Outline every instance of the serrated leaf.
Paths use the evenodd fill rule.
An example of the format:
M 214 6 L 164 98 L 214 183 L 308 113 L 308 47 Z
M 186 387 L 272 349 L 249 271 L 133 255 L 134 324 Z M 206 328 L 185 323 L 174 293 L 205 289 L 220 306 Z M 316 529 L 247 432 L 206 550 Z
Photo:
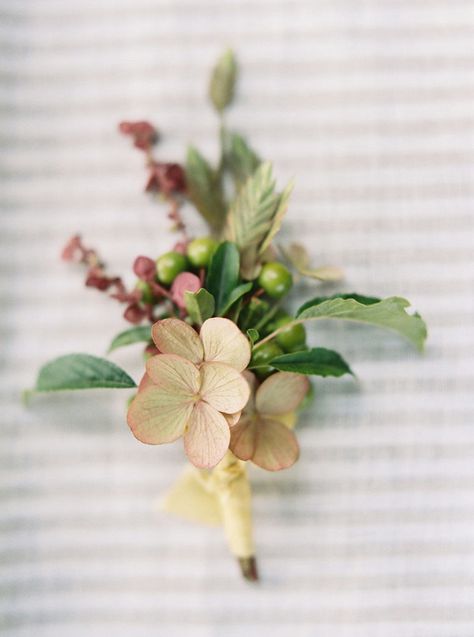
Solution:
M 422 350 L 427 334 L 426 325 L 418 314 L 408 314 L 406 308 L 411 305 L 406 299 L 399 297 L 391 297 L 381 300 L 374 298 L 353 294 L 351 295 L 341 295 L 332 297 L 319 297 L 304 304 L 298 311 L 296 316 L 298 321 L 304 320 L 329 319 L 343 319 L 372 325 L 392 330 L 409 340 L 417 349 Z
M 272 166 L 268 161 L 259 166 L 253 175 L 249 177 L 238 193 L 229 212 L 224 232 L 226 238 L 236 243 L 241 251 L 258 247 L 269 231 L 280 199 L 279 195 L 275 193 L 275 182 L 272 176 Z
M 337 352 L 324 348 L 314 348 L 309 350 L 285 354 L 277 357 L 270 361 L 271 366 L 281 371 L 299 373 L 308 375 L 329 376 L 339 377 L 345 374 L 354 374 L 346 362 Z
M 273 240 L 281 228 L 282 222 L 287 210 L 289 198 L 293 189 L 293 182 L 290 182 L 281 194 L 268 232 L 261 244 L 259 248 L 259 255 L 262 255 L 270 246 Z
M 226 166 L 231 174 L 237 187 L 238 188 L 252 175 L 261 163 L 261 159 L 258 156 L 251 148 L 246 140 L 240 135 L 236 133 L 227 133 L 224 140 L 225 148 L 225 160 Z
M 206 288 L 214 297 L 216 306 L 215 310 L 217 315 L 220 315 L 227 305 L 232 291 L 239 285 L 240 256 L 237 246 L 231 242 L 225 241 L 218 246 L 211 259 L 208 270 L 206 281 Z
M 151 328 L 148 324 L 147 326 L 136 326 L 121 332 L 112 340 L 108 350 L 110 352 L 118 348 L 139 342 L 147 342 L 151 340 Z
M 203 156 L 193 147 L 189 147 L 187 155 L 186 168 L 186 176 L 188 196 L 197 209 L 213 230 L 220 231 L 224 224 L 226 216 L 226 205 L 218 172 L 214 170 Z
M 70 354 L 55 359 L 44 365 L 39 372 L 34 390 L 36 392 L 43 392 L 99 388 L 131 388 L 137 386 L 131 377 L 122 369 L 108 360 L 87 354 Z
M 193 323 L 200 325 L 206 320 L 214 315 L 215 305 L 215 298 L 206 289 L 202 288 L 194 293 L 186 291 L 184 295 L 186 309 Z
M 260 336 L 258 330 L 254 329 L 255 328 L 251 328 L 246 331 L 246 333 L 250 341 L 252 346 L 259 340 Z
M 328 296 L 321 296 L 311 299 L 298 308 L 296 315 L 297 317 L 306 309 L 320 304 L 326 301 L 337 299 L 352 299 L 363 305 L 370 305 L 378 303 L 382 301 L 381 298 L 362 295 L 355 293 L 338 293 Z
M 237 65 L 233 51 L 229 49 L 223 53 L 217 62 L 212 72 L 209 88 L 209 92 L 210 98 L 216 110 L 220 113 L 230 104 L 233 98 L 237 74 Z
M 239 285 L 231 291 L 219 315 L 224 316 L 236 302 L 242 298 L 245 294 L 251 290 L 253 286 L 253 282 L 247 282 Z

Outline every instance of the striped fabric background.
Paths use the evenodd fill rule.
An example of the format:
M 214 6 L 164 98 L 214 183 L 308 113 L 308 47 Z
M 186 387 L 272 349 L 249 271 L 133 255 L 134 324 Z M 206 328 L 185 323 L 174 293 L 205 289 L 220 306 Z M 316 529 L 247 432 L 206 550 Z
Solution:
M 275 637 L 471 637 L 474 633 L 474 328 L 473 324 L 474 6 L 471 0 L 86 0 L 74 3 L 61 0 L 0 0 L 1 285 L 0 572 L 0 634 L 10 637 L 204 637 L 270 634 Z M 249 137 L 263 156 L 273 159 L 280 185 L 295 175 L 296 187 L 284 233 L 285 239 L 303 237 L 316 263 L 345 266 L 345 291 L 407 296 L 430 323 L 430 340 L 423 358 L 394 336 L 341 324 L 318 327 L 312 342 L 335 347 L 350 361 L 360 380 L 317 381 L 317 401 L 298 429 L 303 455 L 293 470 L 274 475 L 253 469 L 256 535 L 262 582 L 254 587 L 241 582 L 219 531 L 191 526 L 158 512 L 152 503 L 174 482 L 184 461 L 181 445 L 149 448 L 133 440 L 124 421 L 124 393 L 111 391 L 36 398 L 28 409 L 20 404 L 20 390 L 32 385 L 38 367 L 50 357 L 75 350 L 103 355 L 111 336 L 125 327 L 116 303 L 82 286 L 82 272 L 58 261 L 63 241 L 77 231 L 105 257 L 112 272 L 127 273 L 137 252 L 157 257 L 174 240 L 163 228 L 163 211 L 143 195 L 143 157 L 115 132 L 120 119 L 149 118 L 164 131 L 159 156 L 180 161 L 190 140 L 215 157 L 217 122 L 204 98 L 209 69 L 220 51 L 229 44 L 237 50 L 242 69 L 238 100 L 228 122 Z M 117 351 L 112 358 L 139 378 L 139 349 Z M 293 302 L 317 292 L 309 284 Z M 203 232 L 190 213 L 194 232 Z

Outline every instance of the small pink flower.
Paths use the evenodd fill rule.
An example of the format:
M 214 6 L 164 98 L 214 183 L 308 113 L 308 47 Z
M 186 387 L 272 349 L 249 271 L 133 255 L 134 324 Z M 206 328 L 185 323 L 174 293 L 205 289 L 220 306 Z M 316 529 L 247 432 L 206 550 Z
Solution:
M 149 123 L 145 121 L 129 122 L 124 121 L 119 124 L 119 130 L 124 134 L 132 137 L 135 147 L 141 150 L 148 151 L 152 145 L 156 143 L 158 139 L 158 134 L 155 128 Z
M 146 374 L 141 383 L 138 394 L 131 403 L 128 413 L 128 423 L 137 440 L 150 444 L 160 444 L 172 442 L 183 436 L 185 451 L 190 461 L 197 467 L 208 468 L 215 466 L 224 456 L 229 446 L 230 438 L 230 427 L 235 425 L 250 395 L 249 385 L 241 373 L 250 361 L 250 346 L 248 340 L 232 321 L 222 318 L 211 318 L 204 322 L 199 335 L 192 327 L 180 319 L 169 318 L 156 322 L 152 329 L 153 340 L 161 354 L 151 357 L 146 364 Z
M 300 404 L 309 389 L 309 382 L 306 376 L 299 374 L 280 372 L 274 374 L 264 381 L 255 392 L 256 381 L 255 377 L 250 371 L 244 374 L 252 388 L 253 397 L 248 403 L 238 423 L 232 430 L 230 448 L 235 455 L 242 460 L 250 460 L 262 468 L 271 471 L 275 471 L 290 467 L 299 458 L 299 447 L 295 436 L 286 423 L 288 419 Z
M 135 260 L 133 267 L 134 272 L 137 276 L 137 277 L 146 282 L 154 280 L 156 272 L 156 264 L 154 260 L 148 257 L 144 256 L 138 256 Z
M 181 193 L 185 191 L 186 187 L 185 173 L 183 168 L 179 164 L 173 163 L 157 162 L 155 161 L 150 164 L 148 181 L 145 186 L 145 192 L 162 192 L 165 196 L 174 193 Z
M 189 272 L 183 272 L 178 274 L 173 282 L 171 289 L 171 294 L 173 302 L 181 309 L 185 309 L 185 291 L 196 292 L 202 287 L 200 278 L 194 274 Z

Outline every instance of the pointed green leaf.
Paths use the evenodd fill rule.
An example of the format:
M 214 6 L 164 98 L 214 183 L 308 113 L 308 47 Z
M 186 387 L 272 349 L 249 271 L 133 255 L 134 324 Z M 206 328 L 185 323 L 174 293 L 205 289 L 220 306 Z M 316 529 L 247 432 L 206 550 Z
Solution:
M 253 286 L 253 282 L 248 282 L 239 285 L 231 291 L 225 303 L 220 312 L 219 316 L 224 316 L 228 312 L 235 302 L 242 298 L 245 294 L 251 290 Z
M 214 68 L 211 77 L 209 89 L 210 98 L 216 110 L 220 113 L 231 103 L 234 93 L 237 74 L 237 65 L 233 51 L 229 49 L 222 54 Z
M 225 160 L 226 166 L 230 172 L 238 188 L 252 175 L 261 163 L 260 157 L 251 149 L 244 137 L 236 133 L 228 133 L 225 138 Z
M 85 354 L 70 354 L 55 359 L 46 364 L 40 369 L 34 391 L 41 392 L 98 388 L 129 388 L 137 386 L 131 377 L 123 370 L 113 363 L 105 359 Z
M 291 372 L 309 375 L 328 376 L 333 376 L 338 377 L 348 373 L 354 375 L 346 361 L 335 351 L 324 348 L 313 348 L 313 349 L 286 354 L 277 357 L 270 361 L 271 366 L 281 371 Z
M 272 167 L 268 161 L 259 166 L 253 175 L 249 177 L 238 193 L 236 198 L 230 209 L 224 231 L 226 238 L 236 243 L 240 250 L 258 246 L 266 236 L 270 229 L 280 198 L 275 192 L 275 184 L 272 174 Z
M 406 299 L 398 297 L 391 297 L 381 300 L 371 297 L 366 297 L 355 294 L 351 295 L 342 295 L 335 297 L 320 297 L 306 303 L 297 311 L 297 320 L 342 319 L 369 324 L 393 330 L 411 342 L 417 349 L 422 350 L 427 334 L 426 325 L 418 314 L 408 314 L 406 310 L 411 304 Z
M 236 244 L 227 241 L 220 244 L 211 259 L 206 280 L 206 289 L 213 295 L 216 305 L 216 314 L 220 315 L 227 305 L 228 301 L 233 290 L 238 286 L 239 282 L 240 256 Z
M 108 350 L 110 352 L 118 348 L 139 342 L 147 342 L 151 340 L 151 327 L 147 325 L 145 326 L 136 326 L 119 333 L 112 341 Z
M 252 346 L 258 341 L 260 337 L 259 333 L 256 329 L 252 328 L 250 328 L 246 332 Z
M 215 298 L 206 289 L 202 288 L 194 293 L 187 291 L 184 293 L 186 309 L 194 324 L 201 325 L 206 320 L 214 315 L 215 305 Z
M 197 209 L 213 230 L 220 231 L 225 221 L 226 213 L 226 206 L 218 172 L 214 170 L 203 156 L 193 147 L 189 147 L 187 156 L 186 169 L 186 176 L 187 188 L 189 197 Z
M 271 244 L 274 238 L 280 230 L 283 219 L 288 207 L 288 203 L 293 187 L 293 182 L 290 182 L 280 196 L 277 207 L 272 220 L 270 228 L 259 248 L 259 254 L 262 255 Z

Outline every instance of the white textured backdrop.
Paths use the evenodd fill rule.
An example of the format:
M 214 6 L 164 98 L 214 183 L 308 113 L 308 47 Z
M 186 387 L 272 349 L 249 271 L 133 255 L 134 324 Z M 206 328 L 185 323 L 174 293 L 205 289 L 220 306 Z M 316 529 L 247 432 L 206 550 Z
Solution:
M 178 637 L 253 636 L 268 632 L 277 637 L 471 637 L 474 633 L 474 386 L 473 351 L 474 4 L 469 0 L 80 0 L 0 0 L 1 285 L 0 576 L 0 634 L 10 637 Z M 255 527 L 262 582 L 255 587 L 241 582 L 219 531 L 190 526 L 152 510 L 151 502 L 171 485 L 184 462 L 180 445 L 152 448 L 133 440 L 123 419 L 124 394 L 106 391 L 36 399 L 28 410 L 19 403 L 19 390 L 32 384 L 38 367 L 50 357 L 74 350 L 103 355 L 111 335 L 124 328 L 119 307 L 95 291 L 83 289 L 81 272 L 58 261 L 64 239 L 78 230 L 99 250 L 114 272 L 127 272 L 136 253 L 158 256 L 173 240 L 163 229 L 162 212 L 140 192 L 144 178 L 141 155 L 115 132 L 120 119 L 149 118 L 164 131 L 160 157 L 181 160 L 188 141 L 215 155 L 216 121 L 204 97 L 209 69 L 223 46 L 234 46 L 243 67 L 238 98 L 229 121 L 249 137 L 263 156 L 274 160 L 279 184 L 296 175 L 296 187 L 285 229 L 286 238 L 303 236 L 316 262 L 344 265 L 348 276 L 344 289 L 377 295 L 406 294 L 427 319 L 431 331 L 426 355 L 422 358 L 394 336 L 337 324 L 318 329 L 313 342 L 332 345 L 350 361 L 361 380 L 318 381 L 316 403 L 299 430 L 303 457 L 293 469 L 276 476 L 255 470 Z M 116 352 L 113 359 L 139 377 L 138 350 Z

